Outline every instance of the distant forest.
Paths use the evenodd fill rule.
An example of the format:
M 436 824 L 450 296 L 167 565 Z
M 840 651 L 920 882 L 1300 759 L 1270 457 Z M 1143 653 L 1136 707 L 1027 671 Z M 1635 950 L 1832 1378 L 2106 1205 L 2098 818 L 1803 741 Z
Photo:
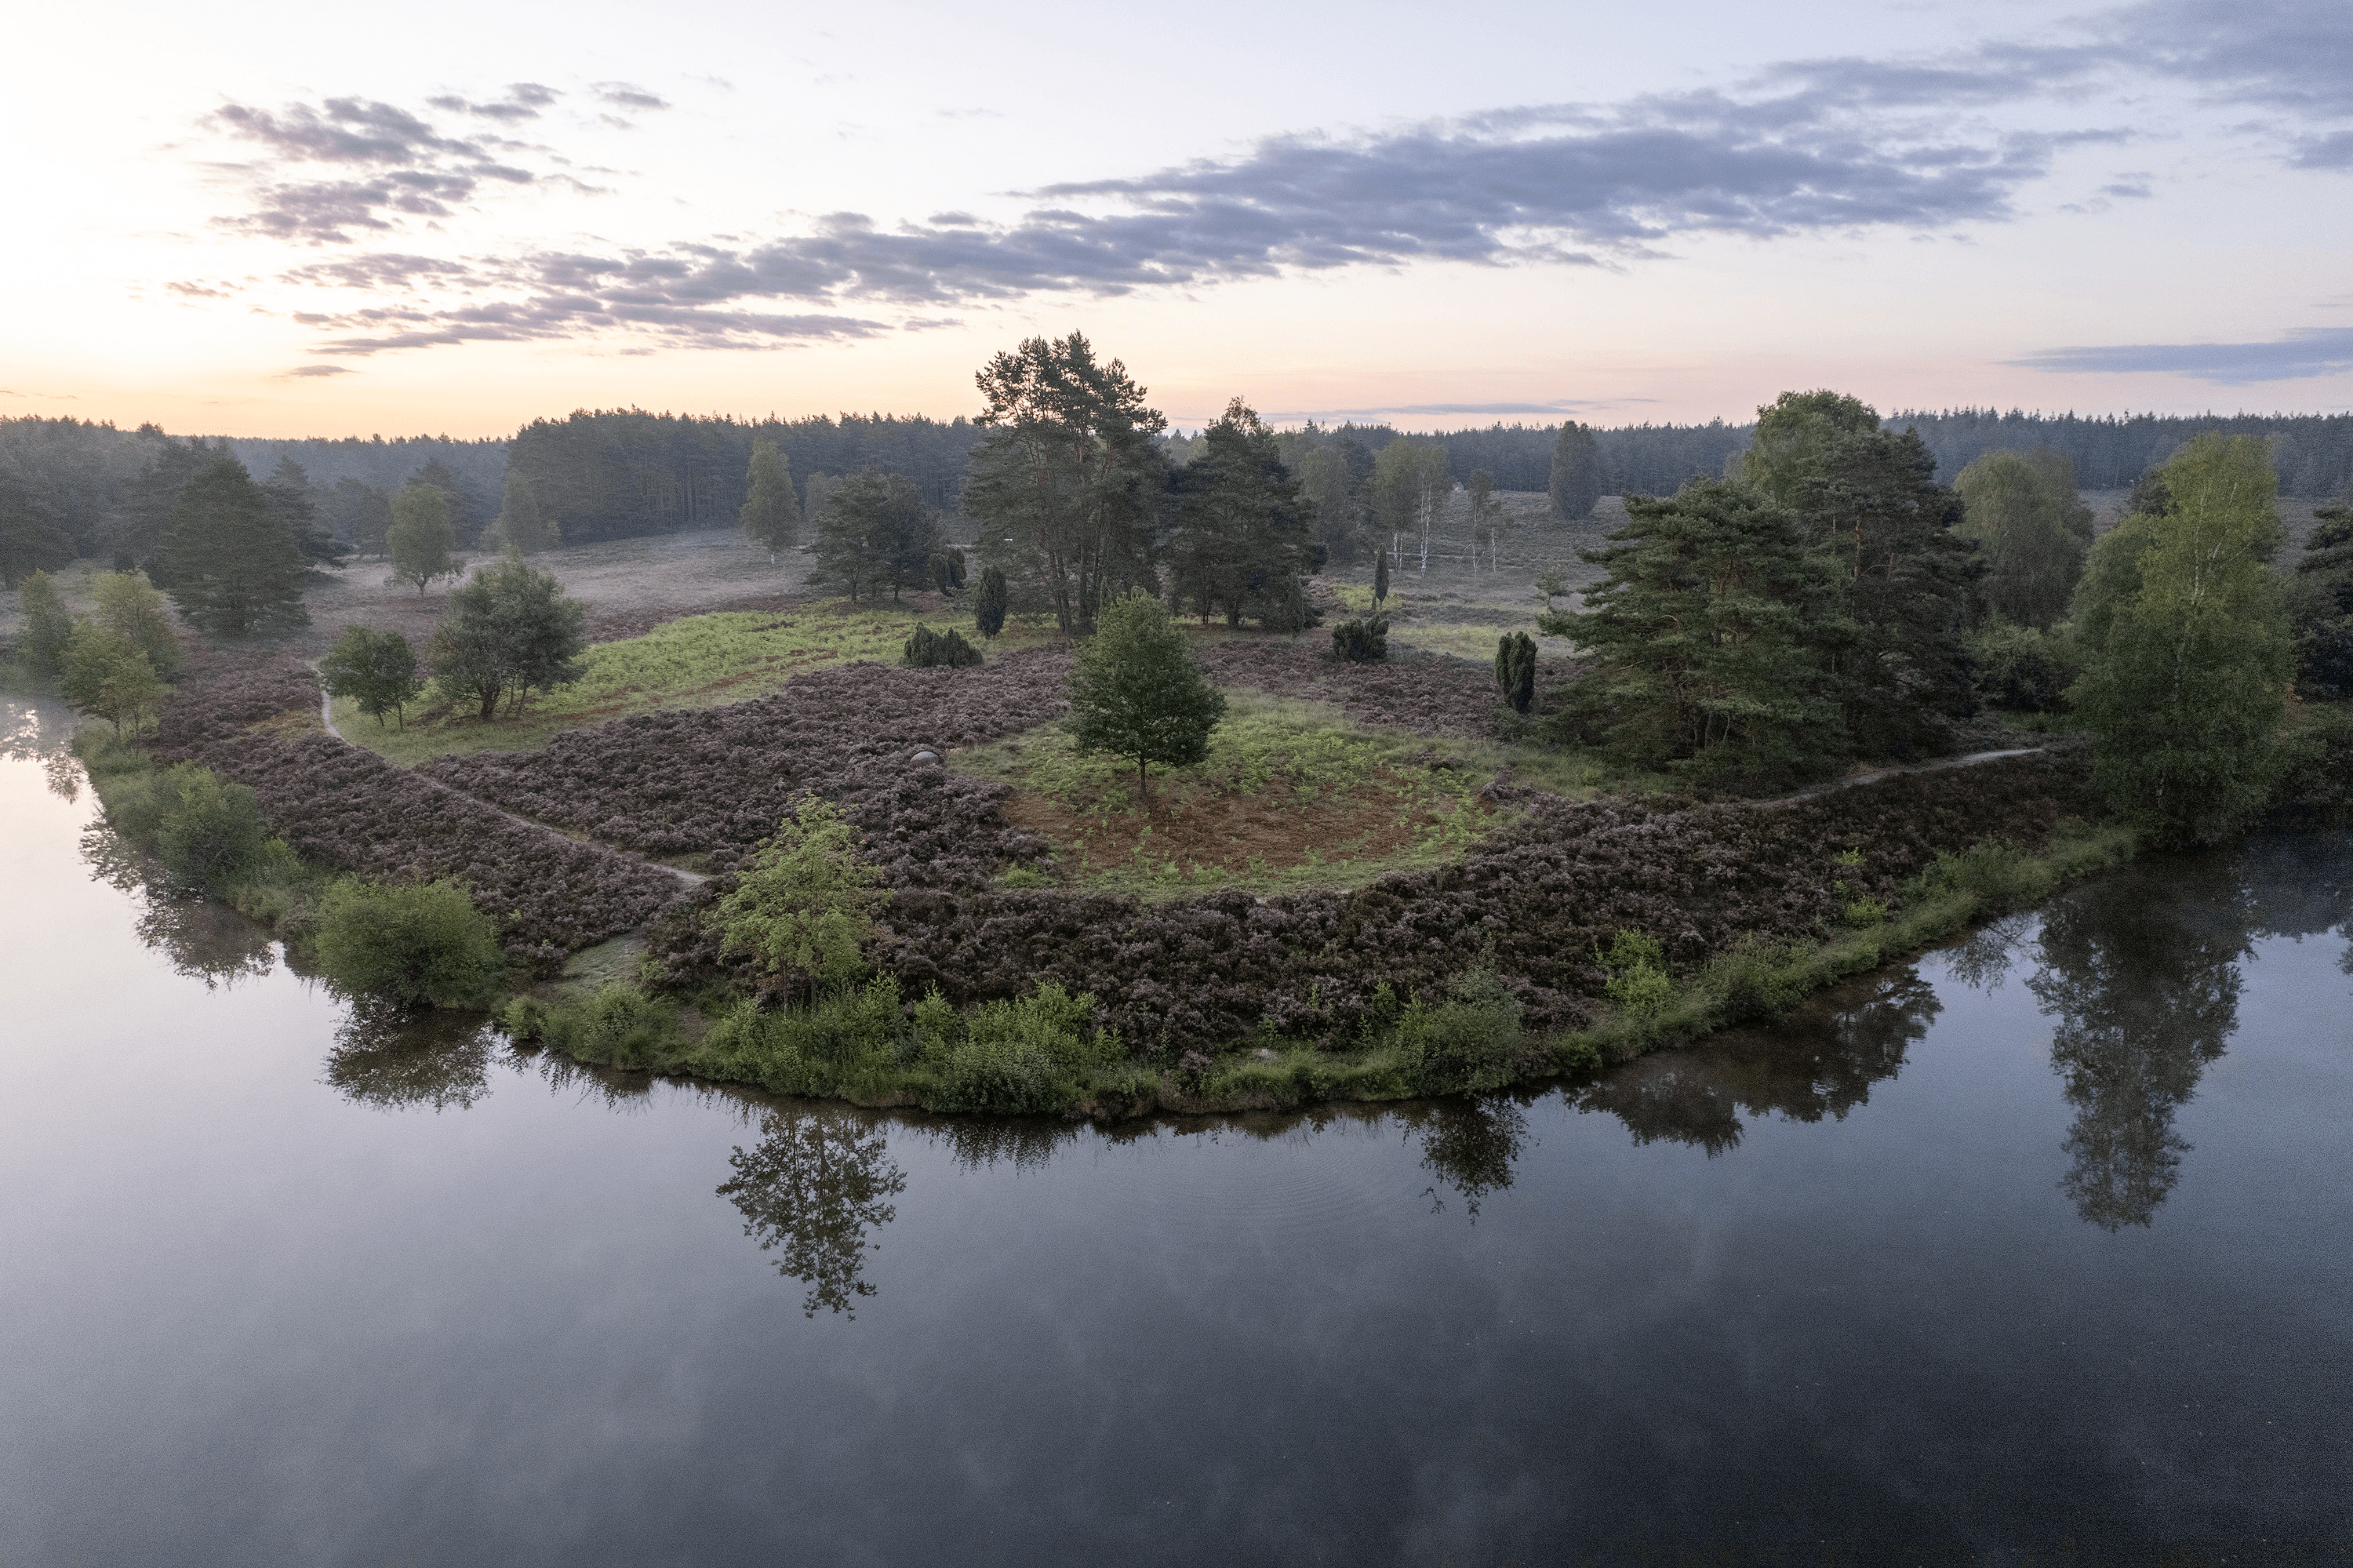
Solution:
M 322 522 L 346 533 L 327 497 L 345 480 L 388 497 L 438 462 L 437 482 L 455 481 L 453 518 L 459 545 L 471 545 L 509 503 L 526 503 L 569 543 L 733 524 L 744 501 L 754 438 L 775 438 L 799 489 L 816 473 L 847 474 L 869 464 L 913 479 L 929 504 L 955 513 L 979 429 L 969 420 L 873 414 L 760 420 L 654 413 L 631 408 L 535 420 L 507 440 L 427 437 L 274 440 L 172 438 L 152 424 L 131 430 L 69 418 L 0 418 L 0 486 L 80 556 L 144 556 L 185 476 L 202 457 L 228 452 L 261 479 L 292 459 L 322 498 Z M 2269 443 L 2284 495 L 2316 498 L 2353 493 L 2353 415 L 2081 416 L 1966 409 L 1898 412 L 1886 424 L 1918 429 L 1947 481 L 1984 452 L 2049 446 L 2069 456 L 2084 489 L 2125 489 L 2191 437 L 2208 431 L 2262 437 Z M 1367 456 L 1399 438 L 1444 445 L 1448 470 L 1459 482 L 1483 470 L 1500 491 L 1546 491 L 1558 425 L 1512 424 L 1433 434 L 1351 423 L 1282 432 L 1282 454 L 1294 464 L 1311 448 L 1337 443 Z M 1727 459 L 1748 447 L 1753 423 L 1597 427 L 1603 493 L 1671 493 L 1695 474 L 1721 475 Z M 1185 463 L 1194 440 L 1174 434 L 1166 440 L 1171 460 Z

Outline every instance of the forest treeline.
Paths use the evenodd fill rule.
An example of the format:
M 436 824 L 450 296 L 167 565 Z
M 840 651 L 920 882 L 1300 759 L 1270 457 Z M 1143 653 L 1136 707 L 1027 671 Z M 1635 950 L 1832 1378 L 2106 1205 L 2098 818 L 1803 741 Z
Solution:
M 393 497 L 425 473 L 448 493 L 455 546 L 573 543 L 732 524 L 747 499 L 749 458 L 755 440 L 772 440 L 801 486 L 872 468 L 910 480 L 928 506 L 959 512 L 982 428 L 968 419 L 876 414 L 758 420 L 658 413 L 629 408 L 534 420 L 508 440 L 427 437 L 274 440 L 172 437 L 152 423 L 132 429 L 71 418 L 0 418 L 0 548 L 10 575 L 75 557 L 148 561 L 179 487 L 209 457 L 233 455 L 255 476 L 276 474 L 290 460 L 305 478 L 321 528 L 365 554 Z M 2076 416 L 1966 408 L 1899 411 L 1883 420 L 1889 430 L 1914 429 L 1947 477 L 1990 452 L 2047 450 L 2065 455 L 2084 489 L 2125 489 L 2201 433 L 2263 440 L 2284 495 L 2319 499 L 2353 493 L 2353 415 Z M 1386 423 L 1319 425 L 1274 433 L 1285 466 L 1304 476 L 1312 452 L 1332 452 L 1366 513 L 1375 458 L 1401 440 L 1423 448 L 1454 484 L 1467 486 L 1482 472 L 1494 492 L 1544 493 L 1553 485 L 1561 425 L 1504 424 L 1440 433 L 1409 432 Z M 1719 476 L 1752 444 L 1756 425 L 1715 422 L 1593 427 L 1586 486 L 1600 494 L 1671 494 L 1694 475 Z M 1207 430 L 1159 438 L 1172 463 L 1186 466 Z M 509 527 L 486 540 L 503 515 Z

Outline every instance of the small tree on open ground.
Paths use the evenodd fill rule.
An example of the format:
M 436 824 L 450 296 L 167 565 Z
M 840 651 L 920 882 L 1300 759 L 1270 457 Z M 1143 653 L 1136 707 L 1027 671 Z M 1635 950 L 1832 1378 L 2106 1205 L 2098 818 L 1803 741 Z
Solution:
M 393 503 L 394 520 L 387 535 L 386 547 L 392 562 L 391 582 L 414 584 L 420 595 L 435 577 L 459 575 L 463 565 L 453 559 L 454 530 L 446 493 L 432 484 L 411 484 Z
M 1148 766 L 1184 767 L 1204 760 L 1208 736 L 1226 710 L 1225 698 L 1208 682 L 1165 609 L 1155 599 L 1138 592 L 1113 602 L 1103 610 L 1095 636 L 1081 650 L 1071 679 L 1071 732 L 1081 752 L 1105 752 L 1136 759 L 1141 794 L 1149 801 Z
M 405 705 L 422 690 L 414 652 L 405 637 L 397 632 L 354 625 L 348 627 L 320 667 L 326 689 L 332 695 L 353 699 L 362 713 L 375 718 L 382 727 L 385 712 L 392 711 L 405 728 Z
M 992 639 L 1002 631 L 1008 607 L 1008 584 L 1005 574 L 997 567 L 989 566 L 982 573 L 974 600 L 976 628 L 985 638 Z
M 708 918 L 723 935 L 723 951 L 747 953 L 760 969 L 781 980 L 788 997 L 797 990 L 814 1000 L 820 988 L 853 980 L 863 968 L 860 947 L 874 930 L 873 910 L 890 899 L 889 891 L 878 886 L 881 870 L 856 859 L 860 835 L 833 805 L 813 795 L 805 797 L 776 832 L 744 860 L 736 888 L 718 901 Z
M 134 731 L 160 700 L 164 688 L 149 659 L 133 642 L 87 621 L 74 626 L 64 650 L 61 692 L 68 704 L 86 715 L 109 721 L 119 736 L 127 724 Z

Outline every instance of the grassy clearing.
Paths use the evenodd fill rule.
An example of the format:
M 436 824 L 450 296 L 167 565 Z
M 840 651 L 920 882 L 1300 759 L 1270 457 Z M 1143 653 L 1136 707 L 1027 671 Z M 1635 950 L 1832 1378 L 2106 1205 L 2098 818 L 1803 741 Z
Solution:
M 861 660 L 895 662 L 922 616 L 915 611 L 834 599 L 783 613 L 724 612 L 682 618 L 638 637 L 592 645 L 583 657 L 584 673 L 576 684 L 534 699 L 522 715 L 484 723 L 470 714 L 428 707 L 412 708 L 405 729 L 367 718 L 346 698 L 333 703 L 334 722 L 345 737 L 406 767 L 452 752 L 535 749 L 560 733 L 654 709 L 721 705 L 771 694 L 797 675 L 828 665 Z M 1056 633 L 1046 618 L 1017 618 L 991 645 L 997 650 L 1050 640 Z M 965 620 L 934 613 L 927 620 L 935 629 Z
M 1574 656 L 1575 645 L 1567 638 L 1540 636 L 1533 612 L 1523 624 L 1461 624 L 1409 618 L 1394 622 L 1389 636 L 1392 642 L 1409 649 L 1484 662 L 1493 661 L 1499 638 L 1514 632 L 1525 632 L 1535 641 L 1543 657 L 1567 659 Z
M 1070 884 L 1161 895 L 1240 884 L 1258 890 L 1347 885 L 1395 869 L 1450 861 L 1500 823 L 1503 815 L 1476 797 L 1495 768 L 1475 752 L 1496 750 L 1369 730 L 1323 705 L 1236 690 L 1201 765 L 1155 773 L 1147 807 L 1131 764 L 1104 755 L 1082 756 L 1057 726 L 954 757 L 957 768 L 1014 785 L 1008 817 L 1050 840 Z

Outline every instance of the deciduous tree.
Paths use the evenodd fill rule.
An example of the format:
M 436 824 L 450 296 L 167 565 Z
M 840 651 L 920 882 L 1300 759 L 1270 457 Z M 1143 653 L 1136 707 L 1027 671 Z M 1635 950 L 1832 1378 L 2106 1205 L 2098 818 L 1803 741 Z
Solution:
M 376 630 L 355 624 L 348 627 L 322 663 L 321 673 L 326 689 L 332 695 L 351 698 L 362 713 L 375 718 L 382 728 L 384 713 L 392 711 L 405 729 L 405 705 L 422 691 L 414 652 L 406 638 L 396 631 Z
M 1978 544 L 1989 567 L 1981 588 L 1988 608 L 2012 623 L 2047 630 L 2063 616 L 2081 573 L 2089 545 L 2088 528 L 2080 533 L 2073 525 L 2073 514 L 2084 510 L 2071 485 L 2061 491 L 2055 467 L 2011 451 L 1982 455 L 1961 471 L 1954 484 L 1965 510 L 1961 534 Z
M 2284 761 L 2275 740 L 2295 662 L 2284 587 L 2264 565 L 2283 539 L 2273 500 L 2277 483 L 2261 440 L 2205 436 L 2186 444 L 2165 466 L 2170 504 L 2161 516 L 2145 517 L 2134 550 L 2131 590 L 2108 618 L 2105 635 L 2069 696 L 2095 738 L 2094 776 L 2116 807 L 2165 842 L 2211 842 L 2238 828 L 2265 804 Z M 2095 554 L 2107 553 L 2121 529 L 2104 539 Z
M 533 690 L 548 691 L 579 678 L 578 657 L 585 645 L 585 606 L 565 595 L 554 576 L 531 567 L 518 551 L 511 551 L 496 566 L 478 569 L 467 583 L 450 592 L 448 611 L 428 649 L 436 686 L 450 705 L 473 703 L 482 721 L 494 719 L 501 698 L 518 710 Z
M 1555 438 L 1548 486 L 1550 507 L 1556 517 L 1571 521 L 1589 518 L 1602 493 L 1599 448 L 1591 429 L 1575 421 L 1565 421 Z
M 57 674 L 60 670 L 74 624 L 51 576 L 37 568 L 25 579 L 19 592 L 19 604 L 25 617 L 25 628 L 18 643 L 28 667 L 37 674 Z
M 768 551 L 773 564 L 780 552 L 797 545 L 801 517 L 789 464 L 773 438 L 764 436 L 754 439 L 747 471 L 747 496 L 739 514 L 739 526 L 745 535 Z
M 150 584 L 143 571 L 99 574 L 94 582 L 95 620 L 100 628 L 129 641 L 142 652 L 161 678 L 168 679 L 177 673 L 184 660 L 179 641 L 172 627 L 164 596 Z
M 825 514 L 818 530 L 817 552 L 819 574 L 846 585 L 854 601 L 862 585 L 892 584 L 894 599 L 903 586 L 924 586 L 933 556 L 946 547 L 946 536 L 936 514 L 923 503 L 919 487 L 911 479 L 870 466 L 835 483 L 828 492 Z
M 55 511 L 44 498 L 12 474 L 0 471 L 0 589 L 15 590 L 19 581 L 39 569 L 61 567 L 74 558 L 73 544 L 59 524 Z
M 414 584 L 420 595 L 434 578 L 461 574 L 464 566 L 453 557 L 454 535 L 446 493 L 438 486 L 412 483 L 392 503 L 394 519 L 385 541 L 392 566 L 391 582 Z
M 127 726 L 135 730 L 159 702 L 164 688 L 150 662 L 132 641 L 89 622 L 76 624 L 67 641 L 62 662 L 61 693 L 67 703 L 83 715 L 109 721 L 119 736 Z
M 765 972 L 794 981 L 812 1001 L 820 988 L 853 980 L 864 967 L 860 949 L 874 930 L 873 911 L 890 900 L 880 869 L 857 858 L 860 835 L 833 805 L 811 794 L 743 863 L 736 887 L 719 900 L 708 917 L 723 934 L 723 951 L 747 953 Z

